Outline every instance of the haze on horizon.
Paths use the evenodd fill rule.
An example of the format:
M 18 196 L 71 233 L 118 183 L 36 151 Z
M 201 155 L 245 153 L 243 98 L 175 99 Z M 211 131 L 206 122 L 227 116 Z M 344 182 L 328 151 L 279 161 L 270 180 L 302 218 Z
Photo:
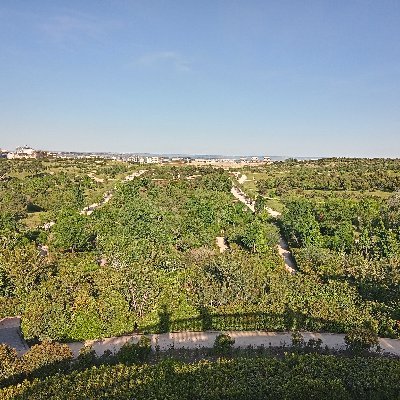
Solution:
M 240 1 L 167 2 L 162 0 L 137 2 L 122 0 L 107 2 L 71 0 L 67 2 L 3 0 L 0 5 L 0 147 L 11 149 L 26 144 L 37 148 L 61 150 L 208 154 L 263 154 L 272 155 L 400 157 L 400 2 L 387 0 L 377 2 L 367 1 Z

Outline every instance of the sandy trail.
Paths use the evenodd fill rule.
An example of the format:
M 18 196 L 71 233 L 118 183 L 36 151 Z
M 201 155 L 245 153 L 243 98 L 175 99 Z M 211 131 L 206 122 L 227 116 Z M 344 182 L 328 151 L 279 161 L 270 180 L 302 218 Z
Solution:
M 243 176 L 242 174 L 240 178 L 238 178 L 238 180 L 239 184 L 243 184 L 247 179 L 247 177 L 244 173 Z
M 112 192 L 109 191 L 104 194 L 103 198 L 99 203 L 95 203 L 88 206 L 83 209 L 80 213 L 80 214 L 87 215 L 91 215 L 96 209 L 109 202 L 113 196 Z M 140 176 L 148 170 L 140 170 L 138 171 L 125 177 L 123 181 L 125 182 L 130 181 Z
M 286 270 L 292 274 L 296 272 L 296 264 L 292 254 L 291 253 L 287 242 L 284 237 L 281 236 L 278 245 L 277 244 L 279 254 L 280 254 L 284 261 L 284 265 Z M 255 211 L 254 202 L 248 197 L 239 189 L 233 186 L 231 192 L 235 198 L 236 198 L 244 204 L 253 212 Z M 266 209 L 269 214 L 276 218 L 282 214 L 268 207 Z
M 255 212 L 255 209 L 254 202 L 249 198 L 239 189 L 234 186 L 233 186 L 231 190 L 231 192 L 235 198 L 242 202 L 244 204 L 253 212 Z
M 225 237 L 216 237 L 216 243 L 221 253 L 225 252 L 228 248 Z

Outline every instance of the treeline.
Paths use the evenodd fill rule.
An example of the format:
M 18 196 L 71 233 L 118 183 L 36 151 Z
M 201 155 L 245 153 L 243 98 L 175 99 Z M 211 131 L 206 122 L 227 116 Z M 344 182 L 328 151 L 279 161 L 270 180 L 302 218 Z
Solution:
M 0 163 L 0 236 L 6 236 L 24 232 L 27 228 L 25 219 L 37 216 L 35 220 L 38 223 L 46 222 L 45 217 L 49 220 L 55 217 L 60 210 L 67 209 L 77 211 L 81 209 L 96 196 L 96 191 L 104 185 L 89 178 L 87 173 L 99 165 L 93 161 L 73 160 L 56 161 L 48 160 L 14 160 L 10 161 L 2 159 Z
M 321 159 L 323 160 L 298 162 L 294 160 L 289 160 L 285 162 L 275 163 L 263 170 L 267 176 L 257 182 L 258 191 L 262 194 L 268 194 L 271 190 L 278 195 L 283 195 L 288 191 L 299 189 L 304 190 L 361 191 L 394 191 L 400 189 L 400 160 L 374 159 L 370 160 L 362 159 Z

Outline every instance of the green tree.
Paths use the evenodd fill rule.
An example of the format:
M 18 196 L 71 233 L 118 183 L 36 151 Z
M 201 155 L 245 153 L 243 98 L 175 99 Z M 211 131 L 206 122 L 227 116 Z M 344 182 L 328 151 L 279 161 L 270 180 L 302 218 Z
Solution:
M 294 199 L 287 202 L 285 211 L 283 215 L 283 227 L 286 235 L 290 242 L 299 247 L 306 246 L 317 246 L 322 244 L 322 236 L 320 232 L 319 226 L 314 215 L 311 203 L 304 199 Z
M 71 250 L 72 252 L 89 250 L 93 248 L 95 236 L 90 227 L 87 216 L 78 214 L 76 211 L 64 210 L 60 214 L 52 230 L 52 244 L 57 248 L 65 250 Z

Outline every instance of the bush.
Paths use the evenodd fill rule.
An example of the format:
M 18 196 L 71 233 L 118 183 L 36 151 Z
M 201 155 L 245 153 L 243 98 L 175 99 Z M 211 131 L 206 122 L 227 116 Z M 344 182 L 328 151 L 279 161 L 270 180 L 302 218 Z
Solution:
M 140 366 L 119 364 L 110 366 L 106 365 L 71 374 L 50 376 L 46 379 L 29 381 L 0 390 L 0 398 L 4 400 L 25 399 L 33 400 L 54 399 L 62 400 L 81 399 L 155 400 L 176 399 L 200 399 L 205 400 L 228 399 L 250 399 L 254 400 L 277 399 L 314 399 L 335 400 L 368 399 L 380 400 L 399 399 L 400 387 L 400 364 L 398 360 L 373 357 L 368 358 L 333 356 L 288 354 L 279 358 L 267 357 L 208 360 L 186 363 L 171 359 L 164 360 L 159 363 Z
M 130 341 L 124 344 L 121 348 L 117 354 L 117 357 L 120 362 L 128 364 L 135 363 L 143 362 L 147 360 L 151 352 L 151 342 L 149 338 L 145 336 L 142 336 L 137 344 Z
M 219 334 L 216 338 L 213 347 L 214 352 L 218 355 L 224 355 L 229 354 L 232 350 L 235 340 L 231 338 L 228 334 Z
M 79 354 L 76 360 L 76 362 L 79 366 L 81 368 L 87 368 L 95 364 L 97 360 L 96 352 L 93 350 L 91 346 L 85 346 L 80 349 Z
M 305 343 L 304 344 L 304 339 L 300 332 L 296 331 L 293 331 L 291 337 L 292 335 L 292 346 L 295 347 L 303 347 Z
M 366 328 L 357 328 L 348 332 L 345 337 L 345 342 L 348 349 L 352 352 L 356 354 L 362 353 L 364 351 L 370 351 L 374 347 L 378 347 L 379 343 L 377 334 L 370 329 Z
M 17 359 L 18 361 L 16 350 L 12 348 L 5 344 L 0 344 L 0 381 L 8 378 L 13 375 L 16 369 Z
M 28 352 L 24 354 L 20 361 L 20 372 L 29 375 L 31 374 L 37 377 L 42 377 L 59 372 L 64 371 L 68 368 L 73 357 L 72 351 L 67 345 L 54 342 L 45 341 L 37 345 L 32 346 Z

